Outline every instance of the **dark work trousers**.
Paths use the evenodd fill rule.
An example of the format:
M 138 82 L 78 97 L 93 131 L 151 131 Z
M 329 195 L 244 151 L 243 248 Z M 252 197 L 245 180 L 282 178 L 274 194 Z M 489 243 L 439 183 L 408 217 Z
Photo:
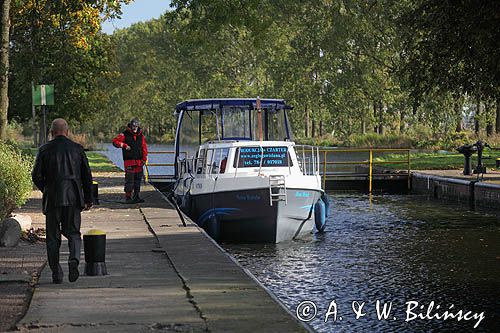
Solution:
M 80 231 L 81 221 L 81 207 L 73 206 L 63 206 L 50 208 L 46 215 L 46 244 L 49 266 L 53 272 L 57 272 L 59 267 L 59 251 L 61 243 L 61 234 L 65 236 L 68 240 L 69 252 L 70 252 L 68 262 L 75 260 L 79 262 L 80 258 L 81 242 L 81 235 Z
M 131 193 L 133 190 L 134 194 L 133 197 L 139 197 L 140 190 L 142 178 L 143 176 L 143 171 L 139 171 L 141 172 L 125 172 L 125 187 L 124 189 L 126 193 Z

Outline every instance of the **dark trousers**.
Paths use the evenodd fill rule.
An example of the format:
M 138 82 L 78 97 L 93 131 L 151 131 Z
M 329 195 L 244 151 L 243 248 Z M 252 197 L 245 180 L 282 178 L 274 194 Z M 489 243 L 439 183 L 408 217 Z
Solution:
M 124 189 L 126 193 L 131 193 L 133 190 L 134 194 L 134 198 L 139 196 L 142 179 L 143 175 L 143 171 L 137 172 L 127 172 L 126 170 L 125 175 L 125 185 Z
M 77 264 L 80 260 L 81 240 L 80 228 L 81 224 L 81 207 L 71 206 L 64 206 L 50 208 L 46 215 L 46 244 L 49 266 L 53 272 L 57 272 L 59 268 L 59 251 L 61 243 L 61 234 L 65 236 L 68 240 L 69 252 L 70 252 L 68 262 L 76 260 Z

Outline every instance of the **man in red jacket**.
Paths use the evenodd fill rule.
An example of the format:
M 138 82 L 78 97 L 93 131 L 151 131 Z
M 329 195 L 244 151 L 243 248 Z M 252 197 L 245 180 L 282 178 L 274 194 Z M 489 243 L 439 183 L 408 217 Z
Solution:
M 113 145 L 117 148 L 121 148 L 124 160 L 125 178 L 125 187 L 124 187 L 127 203 L 138 203 L 145 201 L 139 197 L 141 183 L 143 175 L 143 165 L 146 164 L 148 151 L 144 135 L 141 130 L 139 121 L 135 118 L 129 122 L 126 130 L 113 139 Z

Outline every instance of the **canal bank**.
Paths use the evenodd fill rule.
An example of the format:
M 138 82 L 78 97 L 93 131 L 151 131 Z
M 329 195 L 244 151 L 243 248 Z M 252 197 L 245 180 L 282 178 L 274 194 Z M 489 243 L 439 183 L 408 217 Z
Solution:
M 464 176 L 460 170 L 426 170 L 413 172 L 411 178 L 412 182 L 411 189 L 412 193 L 421 194 L 425 194 L 440 199 L 450 200 L 469 205 L 470 208 L 495 209 L 500 205 L 500 172 L 492 172 L 485 174 L 478 178 L 477 175 L 469 176 Z
M 92 229 L 103 230 L 106 234 L 106 261 L 108 276 L 81 276 L 75 284 L 67 282 L 67 246 L 64 242 L 61 247 L 61 264 L 65 273 L 64 283 L 60 285 L 52 284 L 50 270 L 45 266 L 38 280 L 29 309 L 17 326 L 20 331 L 47 332 L 83 332 L 87 331 L 104 332 L 168 331 L 185 332 L 304 332 L 308 330 L 259 283 L 195 225 L 189 222 L 185 228 L 176 212 L 152 186 L 145 186 L 143 191 L 144 205 L 125 205 L 121 203 L 123 195 L 123 173 L 109 173 L 103 177 L 98 177 L 101 204 L 82 214 L 82 235 Z M 79 272 L 83 272 L 84 264 L 83 254 Z

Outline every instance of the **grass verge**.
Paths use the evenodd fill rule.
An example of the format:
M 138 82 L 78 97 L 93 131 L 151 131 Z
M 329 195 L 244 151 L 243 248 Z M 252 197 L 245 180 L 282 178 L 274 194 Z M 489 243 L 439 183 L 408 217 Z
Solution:
M 92 172 L 120 172 L 121 170 L 111 162 L 108 158 L 97 152 L 89 151 L 90 152 L 86 152 Z
M 411 169 L 414 170 L 437 170 L 458 169 L 462 169 L 464 166 L 464 155 L 452 153 L 447 154 L 437 153 L 410 153 Z M 492 151 L 488 151 L 483 154 L 483 165 L 491 169 L 495 169 L 496 159 L 500 154 Z M 406 154 L 386 154 L 388 155 L 381 156 L 374 159 L 375 164 L 378 162 L 385 162 L 406 160 L 407 156 Z M 396 164 L 386 164 L 384 163 L 383 166 L 388 168 L 405 169 L 405 166 L 400 163 Z M 477 155 L 471 156 L 473 168 L 477 163 Z

